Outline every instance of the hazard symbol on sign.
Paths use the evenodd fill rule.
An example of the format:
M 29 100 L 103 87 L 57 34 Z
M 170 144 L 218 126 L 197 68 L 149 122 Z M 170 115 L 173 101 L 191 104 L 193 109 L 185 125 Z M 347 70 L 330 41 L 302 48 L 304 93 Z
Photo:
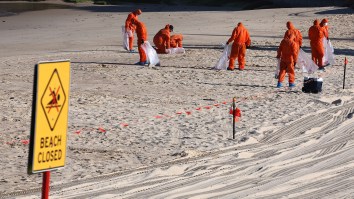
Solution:
M 52 74 L 45 89 L 41 99 L 41 104 L 49 126 L 51 130 L 52 131 L 53 131 L 57 122 L 63 107 L 66 101 L 66 95 L 60 79 L 59 73 L 58 73 L 57 69 L 55 69 Z

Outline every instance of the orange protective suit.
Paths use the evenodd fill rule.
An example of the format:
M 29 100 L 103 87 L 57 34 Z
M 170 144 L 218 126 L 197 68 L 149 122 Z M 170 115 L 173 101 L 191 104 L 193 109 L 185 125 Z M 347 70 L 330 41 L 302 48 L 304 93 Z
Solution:
M 291 33 L 292 34 L 295 35 L 295 41 L 298 45 L 300 48 L 302 45 L 302 40 L 303 40 L 301 32 L 297 29 L 296 29 L 292 23 L 293 22 L 288 21 L 286 25 L 287 25 L 288 30 L 285 32 L 284 37 L 285 38 L 290 38 Z
M 313 60 L 320 68 L 324 67 L 322 65 L 322 60 L 324 55 L 323 38 L 325 34 L 323 28 L 320 27 L 319 23 L 320 22 L 316 19 L 313 26 L 311 26 L 308 33 L 310 41 L 312 57 Z
M 324 33 L 324 35 L 328 40 L 329 35 L 328 30 L 328 24 L 327 26 L 328 20 L 326 18 L 322 20 L 320 24 L 320 25 L 323 29 Z
M 177 35 L 172 35 L 170 38 L 170 47 L 172 48 L 183 47 L 182 43 L 183 39 L 183 35 L 181 34 L 175 34 Z
M 295 38 L 296 38 L 295 34 L 290 34 L 290 35 L 282 40 L 278 49 L 277 54 L 277 58 L 280 58 L 280 70 L 278 78 L 278 82 L 283 82 L 285 78 L 286 73 L 288 73 L 289 79 L 289 84 L 294 84 L 295 80 L 295 75 L 294 66 L 297 59 L 299 48 L 299 47 L 296 41 L 295 43 Z
M 250 38 L 248 30 L 242 25 L 241 21 L 233 31 L 231 36 L 227 43 L 228 44 L 233 41 L 232 49 L 231 51 L 229 65 L 228 70 L 234 70 L 235 59 L 238 58 L 239 68 L 241 70 L 243 70 L 245 66 L 245 60 L 246 46 L 250 46 L 251 41 Z
M 137 10 L 136 10 L 130 13 L 127 18 L 125 22 L 125 30 L 127 31 L 131 30 L 133 34 L 129 37 L 129 50 L 133 50 L 133 46 L 134 32 L 136 28 L 134 24 L 131 23 L 132 19 L 138 20 L 138 15 L 139 15 L 143 12 L 139 9 Z
M 162 54 L 166 54 L 166 49 L 169 49 L 170 47 L 170 26 L 171 25 L 167 24 L 164 29 L 162 29 L 154 36 L 153 41 L 155 45 L 157 53 Z
M 132 23 L 136 25 L 136 32 L 138 40 L 137 41 L 138 49 L 140 58 L 140 62 L 142 63 L 146 62 L 147 59 L 145 51 L 144 51 L 141 46 L 146 40 L 147 42 L 147 30 L 145 26 L 145 24 L 138 20 L 134 19 L 132 19 Z

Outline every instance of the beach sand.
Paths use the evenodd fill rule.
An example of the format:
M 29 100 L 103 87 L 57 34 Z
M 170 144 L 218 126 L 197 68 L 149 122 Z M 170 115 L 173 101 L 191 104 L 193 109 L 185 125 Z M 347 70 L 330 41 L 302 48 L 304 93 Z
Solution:
M 345 198 L 354 197 L 354 120 L 351 116 L 354 111 L 354 76 L 352 64 L 354 60 L 354 12 L 350 9 L 337 7 L 289 8 L 241 11 L 181 6 L 177 7 L 145 5 L 138 5 L 144 11 L 138 18 L 146 24 L 150 43 L 156 32 L 167 24 L 173 24 L 176 33 L 184 34 L 185 54 L 159 55 L 161 67 L 141 67 L 133 64 L 139 60 L 139 53 L 128 53 L 122 48 L 121 28 L 129 12 L 138 7 L 133 5 L 109 6 L 94 6 L 87 4 L 77 4 L 71 9 L 56 9 L 28 12 L 0 17 L 0 79 L 1 83 L 0 94 L 0 148 L 1 152 L 0 173 L 0 198 L 41 198 L 42 174 L 27 175 L 27 168 L 31 115 L 34 66 L 40 61 L 71 59 L 71 82 L 66 167 L 51 172 L 51 186 L 50 198 Z M 274 77 L 276 51 L 286 29 L 286 22 L 291 20 L 304 36 L 303 49 L 310 55 L 309 41 L 307 37 L 308 29 L 316 18 L 329 18 L 330 38 L 335 50 L 335 64 L 314 75 L 324 78 L 323 92 L 319 94 L 302 93 L 303 74 L 300 69 L 296 69 L 296 89 L 290 90 L 286 87 L 279 89 L 275 88 L 277 81 Z M 246 66 L 244 71 L 220 71 L 212 70 L 222 53 L 221 43 L 226 43 L 235 25 L 241 21 L 251 34 L 252 46 L 246 53 Z M 232 139 L 232 120 L 229 110 L 233 96 L 237 98 L 237 107 L 241 109 L 242 116 L 236 124 L 236 139 Z M 350 61 L 347 68 L 345 89 L 342 89 L 345 56 Z M 332 104 L 337 99 L 343 100 L 340 104 Z

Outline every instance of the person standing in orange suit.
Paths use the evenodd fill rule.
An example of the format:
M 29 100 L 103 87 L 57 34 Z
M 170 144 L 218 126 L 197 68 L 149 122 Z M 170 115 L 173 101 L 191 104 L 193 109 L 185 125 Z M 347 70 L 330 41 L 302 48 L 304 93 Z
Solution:
M 181 34 L 174 34 L 176 35 L 172 35 L 170 38 L 170 47 L 173 48 L 177 48 L 177 47 L 181 48 L 183 47 L 182 43 L 183 39 L 183 35 Z
M 327 42 L 327 43 L 323 43 L 324 47 L 324 51 L 326 52 L 326 48 L 328 41 L 329 43 L 329 36 L 328 25 L 328 21 L 325 17 L 320 23 L 320 27 L 321 27 L 324 33 L 324 37 L 327 39 L 323 41 L 326 42 Z M 328 58 L 328 56 L 326 60 L 325 56 L 324 55 L 323 63 L 322 65 L 324 66 L 329 65 Z
M 227 45 L 231 42 L 233 42 L 230 58 L 228 70 L 234 70 L 235 59 L 238 58 L 239 70 L 244 70 L 245 65 L 245 61 L 246 47 L 250 47 L 251 41 L 248 30 L 245 28 L 241 22 L 240 21 L 233 31 L 231 36 L 229 40 L 227 41 Z
M 138 15 L 139 15 L 143 12 L 139 9 L 137 9 L 129 14 L 125 22 L 125 28 L 126 32 L 132 31 L 131 32 L 131 34 L 129 36 L 129 49 L 127 49 L 131 52 L 134 52 L 133 47 L 134 33 L 136 28 L 135 25 L 132 24 L 132 19 L 134 19 L 138 20 Z
M 137 42 L 140 59 L 136 64 L 141 65 L 149 64 L 147 63 L 147 59 L 146 54 L 145 52 L 141 46 L 146 40 L 147 42 L 147 30 L 145 26 L 145 24 L 140 21 L 136 19 L 132 19 L 131 22 L 136 26 Z
M 170 47 L 170 32 L 174 31 L 173 30 L 173 26 L 168 24 L 167 24 L 164 29 L 162 29 L 154 36 L 153 41 L 155 45 L 156 49 L 156 52 L 160 54 L 167 54 L 166 49 L 169 49 Z
M 312 57 L 313 61 L 317 64 L 320 70 L 323 70 L 324 68 L 322 63 L 324 55 L 323 39 L 325 35 L 324 30 L 324 29 L 320 27 L 319 22 L 320 21 L 316 19 L 314 22 L 314 25 L 309 28 L 309 32 L 308 33 L 310 41 Z
M 288 29 L 285 33 L 284 36 L 284 38 L 289 38 L 291 34 L 295 35 L 295 42 L 298 44 L 299 48 L 302 46 L 302 40 L 303 40 L 301 32 L 297 29 L 295 28 L 292 22 L 288 21 L 286 24 Z
M 280 59 L 280 68 L 277 87 L 278 88 L 282 87 L 282 83 L 285 78 L 286 73 L 288 73 L 289 79 L 289 86 L 290 88 L 295 87 L 295 69 L 294 71 L 295 66 L 294 66 L 297 59 L 298 52 L 299 48 L 297 43 L 296 41 L 296 37 L 294 34 L 290 34 L 284 38 L 281 42 L 277 52 L 277 58 Z
M 328 28 L 328 21 L 326 18 L 321 21 L 320 25 L 323 29 L 324 33 L 324 35 L 328 41 L 329 37 Z

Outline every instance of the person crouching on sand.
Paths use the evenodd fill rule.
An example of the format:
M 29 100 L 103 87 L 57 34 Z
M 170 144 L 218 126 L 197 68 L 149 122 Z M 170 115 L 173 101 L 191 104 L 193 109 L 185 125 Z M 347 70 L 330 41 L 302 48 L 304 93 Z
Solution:
M 173 48 L 182 48 L 183 46 L 182 41 L 183 43 L 183 35 L 181 34 L 174 34 L 176 35 L 172 35 L 170 38 L 170 47 Z
M 290 34 L 290 35 L 283 39 L 281 42 L 277 52 L 277 58 L 280 59 L 280 69 L 278 79 L 277 88 L 281 88 L 282 87 L 282 83 L 285 78 L 286 73 L 288 73 L 289 79 L 289 88 L 291 88 L 295 87 L 295 69 L 294 71 L 295 66 L 294 66 L 297 59 L 298 52 L 299 48 L 298 45 L 295 40 L 295 36 L 294 34 Z
M 156 52 L 160 54 L 165 54 L 168 52 L 165 50 L 170 48 L 170 32 L 174 31 L 173 30 L 173 26 L 168 24 L 167 24 L 164 29 L 162 29 L 154 36 L 153 41 L 155 45 L 156 49 Z

